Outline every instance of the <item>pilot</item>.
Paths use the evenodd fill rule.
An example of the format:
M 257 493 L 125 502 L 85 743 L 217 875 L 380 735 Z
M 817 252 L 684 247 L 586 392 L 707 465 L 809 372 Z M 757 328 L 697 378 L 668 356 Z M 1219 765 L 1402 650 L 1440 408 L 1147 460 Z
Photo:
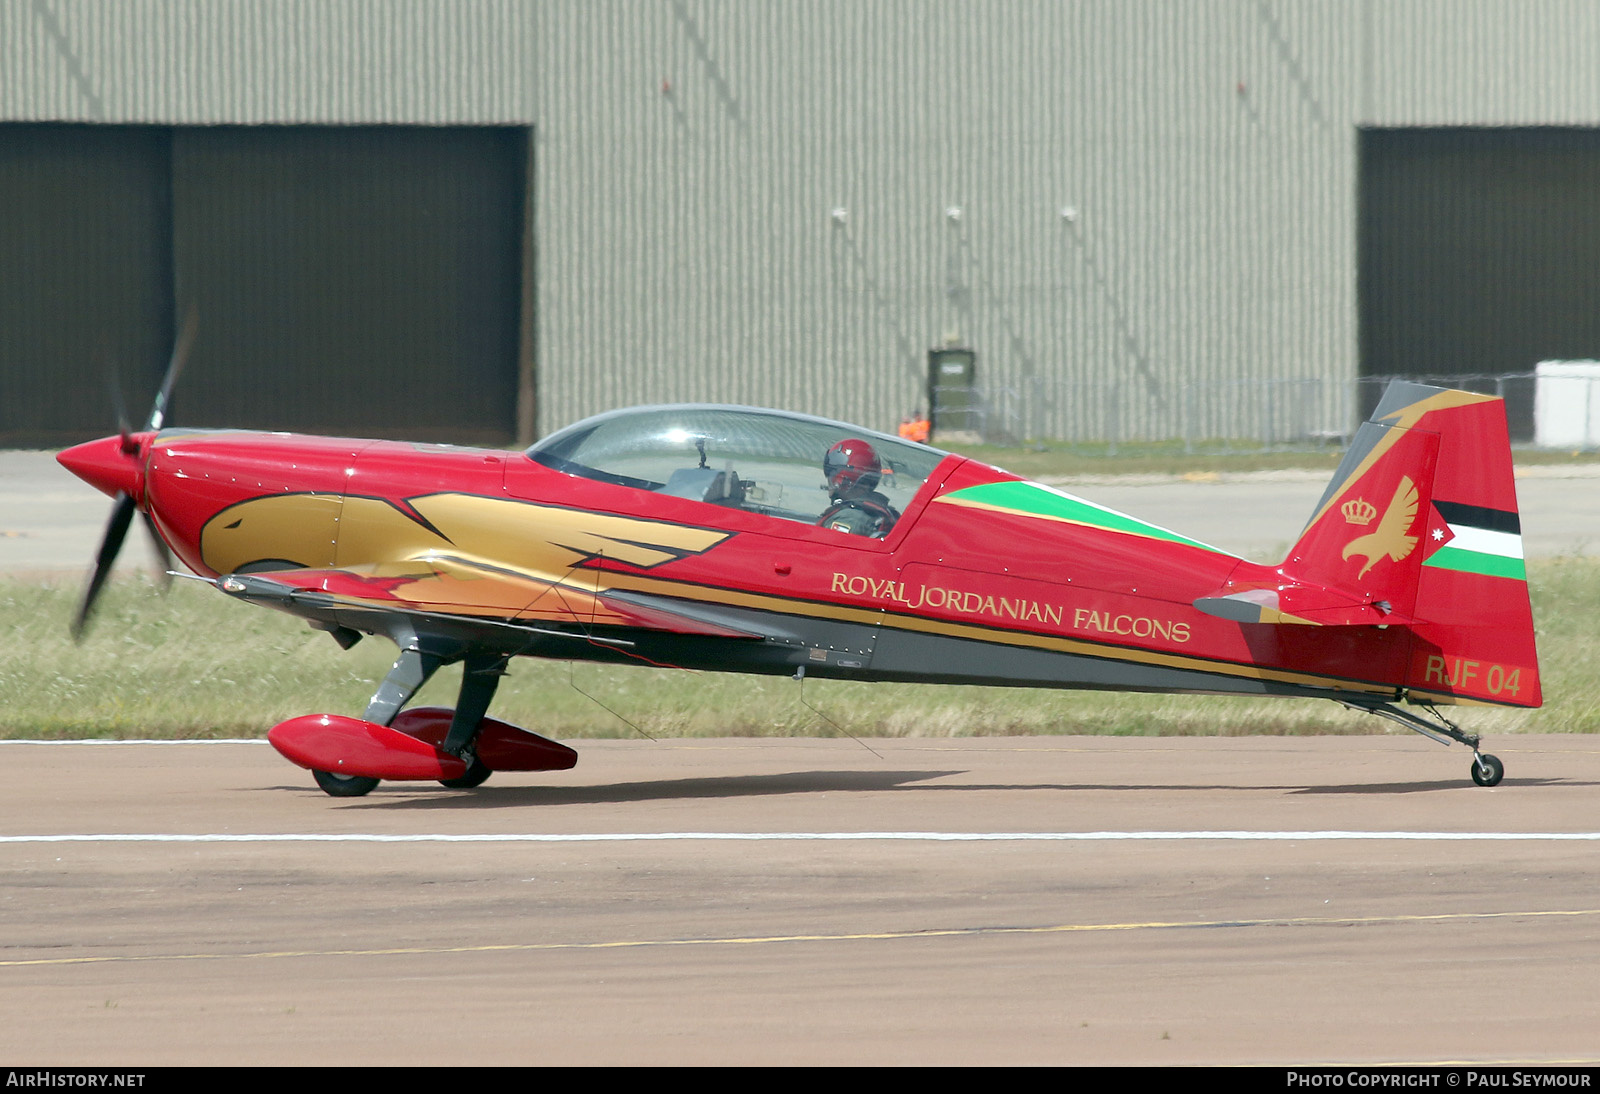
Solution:
M 872 445 L 860 439 L 846 439 L 835 444 L 826 452 L 823 464 L 831 505 L 816 522 L 821 526 L 852 534 L 881 538 L 891 530 L 900 515 L 889 503 L 888 498 L 874 490 L 881 478 L 882 464 Z

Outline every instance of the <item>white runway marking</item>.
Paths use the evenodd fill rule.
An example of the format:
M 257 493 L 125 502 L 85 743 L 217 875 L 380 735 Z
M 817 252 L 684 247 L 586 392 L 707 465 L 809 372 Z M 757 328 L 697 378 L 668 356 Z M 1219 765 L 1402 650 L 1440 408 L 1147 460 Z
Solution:
M 0 835 L 0 844 L 53 843 L 569 843 L 705 841 L 719 842 L 890 841 L 917 842 L 1070 842 L 1211 840 L 1234 841 L 1367 841 L 1380 840 L 1446 842 L 1504 841 L 1600 841 L 1600 832 L 1456 832 L 1336 831 L 1167 831 L 1041 832 L 787 832 L 751 833 L 729 832 L 404 834 L 351 833 L 128 833 Z
M 0 739 L 0 745 L 15 745 L 86 746 L 90 745 L 111 746 L 135 745 L 139 746 L 166 745 L 259 744 L 263 745 L 268 743 L 265 738 L 170 739 L 106 739 L 84 738 L 55 740 L 43 739 Z

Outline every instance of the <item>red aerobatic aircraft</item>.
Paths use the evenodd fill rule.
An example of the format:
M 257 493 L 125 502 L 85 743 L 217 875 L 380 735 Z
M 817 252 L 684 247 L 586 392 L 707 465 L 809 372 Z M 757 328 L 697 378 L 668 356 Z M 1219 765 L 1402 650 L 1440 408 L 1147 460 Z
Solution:
M 1286 560 L 1262 565 L 957 454 L 810 416 L 732 406 L 655 406 L 603 414 L 551 435 L 524 453 L 268 433 L 161 428 L 174 367 L 145 428 L 77 446 L 58 457 L 74 473 L 118 500 L 77 622 L 80 630 L 135 511 L 183 563 L 229 596 L 299 615 L 347 648 L 366 634 L 389 638 L 400 654 L 361 717 L 313 713 L 273 727 L 269 740 L 334 796 L 364 795 L 385 778 L 474 787 L 493 771 L 570 768 L 573 750 L 486 715 L 509 659 L 526 656 L 847 679 L 1326 698 L 1473 749 L 1472 780 L 1493 787 L 1504 767 L 1437 709 L 1455 703 L 1540 706 L 1541 691 L 1503 403 L 1486 395 L 1395 382 L 1355 440 Z M 402 709 L 441 665 L 464 663 L 456 708 Z

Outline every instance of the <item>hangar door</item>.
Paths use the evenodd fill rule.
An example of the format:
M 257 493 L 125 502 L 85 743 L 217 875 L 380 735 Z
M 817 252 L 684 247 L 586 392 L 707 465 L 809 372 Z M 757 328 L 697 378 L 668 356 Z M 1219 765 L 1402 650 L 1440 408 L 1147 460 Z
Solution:
M 517 433 L 519 378 L 531 379 L 523 302 L 528 139 L 522 128 L 320 127 L 153 127 L 0 125 L 0 214 L 0 272 L 8 284 L 31 285 L 34 299 L 1 303 L 0 375 L 27 378 L 0 407 L 0 442 L 62 443 L 107 432 L 113 420 L 104 378 L 108 361 L 117 364 L 134 418 L 142 416 L 163 368 L 180 313 L 196 308 L 200 334 L 174 403 L 174 422 L 487 443 L 510 443 Z
M 168 131 L 154 127 L 98 127 L 67 125 L 0 125 L 0 445 L 56 445 L 107 433 L 116 424 L 106 380 L 108 363 L 119 362 L 129 400 L 147 403 L 158 383 L 159 364 L 171 342 L 171 261 L 167 201 Z
M 1471 377 L 1462 386 L 1506 396 L 1513 438 L 1532 438 L 1532 381 L 1493 381 L 1487 377 L 1530 372 L 1540 360 L 1600 358 L 1600 130 L 1569 128 L 1364 129 L 1360 135 L 1359 298 L 1362 376 Z

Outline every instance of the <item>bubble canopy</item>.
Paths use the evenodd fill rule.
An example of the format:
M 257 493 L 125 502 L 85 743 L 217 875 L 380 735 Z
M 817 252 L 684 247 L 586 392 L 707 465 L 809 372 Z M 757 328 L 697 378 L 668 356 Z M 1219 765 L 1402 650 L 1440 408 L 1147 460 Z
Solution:
M 793 413 L 735 406 L 685 404 L 614 411 L 581 421 L 539 441 L 527 450 L 528 458 L 555 470 L 613 484 L 812 524 L 830 507 L 830 497 L 821 467 L 830 447 L 843 440 L 866 441 L 875 451 L 884 468 L 877 490 L 902 511 L 948 453 L 843 423 Z

